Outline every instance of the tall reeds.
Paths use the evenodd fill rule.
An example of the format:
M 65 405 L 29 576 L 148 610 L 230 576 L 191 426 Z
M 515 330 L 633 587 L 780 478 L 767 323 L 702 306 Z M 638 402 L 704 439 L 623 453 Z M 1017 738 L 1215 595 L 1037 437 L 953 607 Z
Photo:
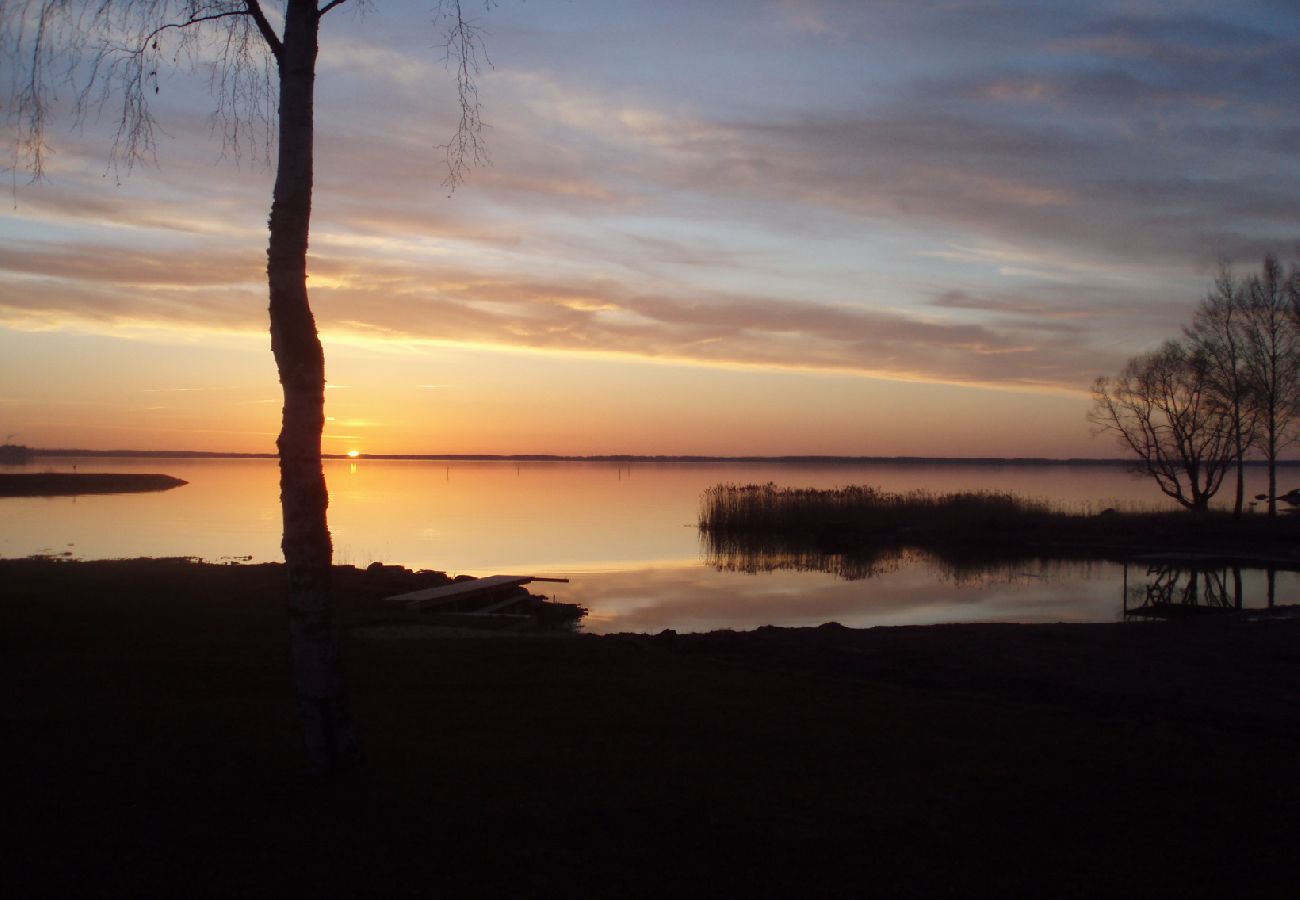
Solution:
M 976 526 L 1022 526 L 1028 521 L 1062 515 L 1044 503 L 997 492 L 961 492 L 938 495 L 921 490 L 899 493 L 886 492 L 870 486 L 849 486 L 829 490 L 779 487 L 771 483 L 763 485 L 720 484 L 706 490 L 702 496 L 699 523 L 701 530 L 719 535 L 731 532 L 798 532 L 830 535 L 842 531 L 856 534 L 895 532 L 906 529 L 949 531 Z
M 703 492 L 698 520 L 704 553 L 714 566 L 752 571 L 774 567 L 815 567 L 843 574 L 852 571 L 869 574 L 906 549 L 920 550 L 956 569 L 1019 559 L 1122 559 L 1136 553 L 1186 552 L 1300 561 L 1300 518 L 1251 516 L 1237 521 L 1225 512 L 1194 515 L 1176 511 L 1105 511 L 1095 514 L 1066 512 L 1047 503 L 1002 492 L 967 491 L 943 494 L 920 490 L 897 494 L 869 486 L 849 486 L 827 490 L 766 485 L 719 484 Z

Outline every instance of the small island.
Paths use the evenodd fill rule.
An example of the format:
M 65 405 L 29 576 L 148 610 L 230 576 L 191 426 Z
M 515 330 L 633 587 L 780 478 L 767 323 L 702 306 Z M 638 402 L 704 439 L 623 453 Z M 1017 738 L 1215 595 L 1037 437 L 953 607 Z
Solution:
M 96 494 L 151 492 L 168 490 L 188 484 L 185 480 L 163 474 L 145 473 L 65 473 L 44 472 L 40 473 L 0 473 L 0 497 L 18 497 L 41 496 L 45 497 Z
M 30 462 L 33 454 L 29 447 L 6 442 L 0 445 L 0 465 L 22 465 Z

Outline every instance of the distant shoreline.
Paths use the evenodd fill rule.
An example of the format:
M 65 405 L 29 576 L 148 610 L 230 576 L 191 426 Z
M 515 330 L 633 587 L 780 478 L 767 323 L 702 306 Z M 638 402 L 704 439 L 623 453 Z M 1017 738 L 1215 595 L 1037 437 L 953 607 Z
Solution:
M 625 454 L 572 455 L 558 454 L 402 454 L 368 453 L 354 459 L 457 462 L 579 462 L 680 464 L 729 463 L 788 465 L 843 465 L 1008 466 L 1040 467 L 1053 466 L 1093 466 L 1124 467 L 1133 465 L 1131 460 L 1115 458 L 976 457 L 870 456 L 826 455 L 647 455 Z M 277 459 L 276 453 L 242 453 L 236 452 L 120 449 L 108 450 L 29 448 L 32 458 L 108 458 L 187 459 Z M 1300 467 L 1299 460 L 1279 460 L 1279 467 Z M 351 459 L 347 454 L 326 454 L 321 458 L 333 460 Z M 1265 466 L 1264 460 L 1247 460 L 1246 465 L 1253 468 Z

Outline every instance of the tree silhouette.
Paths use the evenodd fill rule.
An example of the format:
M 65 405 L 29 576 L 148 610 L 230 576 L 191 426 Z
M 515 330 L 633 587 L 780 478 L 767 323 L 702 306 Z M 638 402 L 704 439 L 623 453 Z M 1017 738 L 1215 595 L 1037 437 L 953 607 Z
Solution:
M 227 148 L 238 154 L 249 146 L 275 152 L 267 261 L 271 342 L 284 400 L 278 447 L 290 635 L 298 703 L 311 770 L 322 775 L 349 768 L 359 760 L 359 744 L 352 725 L 333 622 L 330 576 L 332 549 L 326 516 L 328 496 L 321 460 L 325 382 L 324 355 L 307 292 L 307 254 L 313 185 L 315 75 L 322 19 L 350 0 L 285 0 L 274 9 L 259 0 L 0 0 L 0 49 L 18 72 L 10 85 L 7 113 L 16 141 L 16 162 L 40 179 L 45 170 L 47 130 L 60 86 L 75 88 L 75 120 L 120 105 L 109 164 L 127 170 L 154 155 L 156 122 L 150 104 L 163 73 L 178 60 L 213 63 L 214 108 Z M 454 188 L 469 167 L 483 159 L 475 79 L 481 52 L 480 33 L 464 15 L 460 0 L 438 0 L 436 14 L 446 27 L 445 48 L 455 73 L 461 121 L 447 145 L 447 184 Z M 369 6 L 369 0 L 353 0 L 354 9 Z
M 1260 421 L 1258 444 L 1266 460 L 1268 472 L 1268 515 L 1275 516 L 1277 511 L 1276 463 L 1281 450 L 1295 441 L 1297 418 L 1300 414 L 1300 331 L 1297 327 L 1295 312 L 1300 293 L 1296 269 L 1284 272 L 1278 259 L 1271 254 L 1266 256 L 1260 271 L 1247 280 L 1245 369 Z
M 1184 336 L 1193 352 L 1201 354 L 1207 362 L 1210 388 L 1217 396 L 1229 418 L 1236 479 L 1233 509 L 1234 517 L 1241 517 L 1244 505 L 1244 474 L 1245 456 L 1258 437 L 1260 416 L 1248 369 L 1247 353 L 1251 343 L 1247 285 L 1236 278 L 1226 264 L 1221 267 L 1212 288 L 1194 312 L 1191 324 L 1184 329 Z
M 1132 359 L 1116 379 L 1098 378 L 1093 387 L 1093 404 L 1088 417 L 1098 431 L 1112 433 L 1136 456 L 1135 469 L 1153 478 L 1161 491 L 1187 509 L 1204 513 L 1234 458 L 1234 433 L 1230 415 L 1212 387 L 1212 367 L 1207 355 L 1190 350 L 1178 341 L 1168 341 L 1157 351 Z

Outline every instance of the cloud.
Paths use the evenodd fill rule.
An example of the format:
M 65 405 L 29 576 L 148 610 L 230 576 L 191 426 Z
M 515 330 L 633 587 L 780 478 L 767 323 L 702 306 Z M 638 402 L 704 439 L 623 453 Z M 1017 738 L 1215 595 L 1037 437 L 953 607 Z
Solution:
M 1027 314 L 1003 327 L 938 321 L 844 305 L 836 306 L 752 296 L 671 296 L 634 293 L 613 283 L 579 284 L 495 281 L 477 282 L 467 279 L 445 290 L 393 291 L 393 281 L 374 291 L 347 289 L 318 298 L 323 322 L 329 323 L 333 309 L 363 309 L 393 338 L 430 339 L 522 346 L 560 351 L 615 353 L 677 361 L 842 370 L 892 377 L 1029 386 L 1082 385 L 1094 371 L 1097 359 L 1075 330 L 1048 319 L 1032 321 Z
M 74 248 L 60 247 L 22 246 L 0 247 L 0 270 L 13 274 L 48 275 L 77 282 L 96 283 L 110 280 L 119 287 L 197 291 L 223 286 L 248 286 L 260 284 L 265 278 L 265 265 L 258 266 L 255 254 L 227 249 L 194 253 L 187 248 L 178 252 L 162 253 L 146 249 L 128 250 L 113 246 L 82 244 Z
M 560 147 L 583 146 L 580 162 L 612 184 L 652 183 L 731 207 L 779 198 L 806 207 L 828 207 L 852 215 L 952 227 L 1036 246 L 1068 246 L 1091 260 L 1154 260 L 1162 264 L 1201 263 L 1226 222 L 1250 238 L 1251 257 L 1291 239 L 1300 184 L 1292 160 L 1296 40 L 1221 21 L 1165 15 L 1144 20 L 1068 16 L 1041 4 L 995 4 L 999 16 L 1022 15 L 1016 36 L 1031 31 L 1021 47 L 999 46 L 987 27 L 953 43 L 977 44 L 979 57 L 941 79 L 926 74 L 858 110 L 807 109 L 800 117 L 739 118 L 703 110 L 633 115 L 572 84 L 532 84 L 535 116 L 581 135 Z M 913 21 L 954 23 L 988 11 L 987 4 L 922 4 Z M 1102 52 L 1095 42 L 1120 35 L 1129 42 L 1124 53 Z M 1226 145 L 1249 151 L 1224 159 Z M 1010 60 L 991 69 L 989 59 Z
M 1062 319 L 1087 317 L 1095 313 L 1089 305 L 1081 304 L 1063 308 L 1043 300 L 1036 296 L 1005 294 L 997 296 L 973 295 L 961 289 L 950 289 L 931 300 L 934 306 L 947 309 L 960 309 L 1038 317 L 1042 317 L 1047 323 Z
M 378 10 L 355 28 L 378 23 L 382 40 L 334 27 L 323 58 L 310 285 L 319 320 L 333 334 L 377 339 L 446 341 L 735 365 L 813 368 L 979 384 L 1080 386 L 1152 335 L 1175 329 L 1220 257 L 1253 263 L 1267 250 L 1291 250 L 1300 206 L 1295 85 L 1300 69 L 1296 38 L 1223 11 L 1194 17 L 1182 7 L 1143 18 L 1120 14 L 1128 4 L 1050 4 L 1019 2 L 784 2 L 760 6 L 743 29 L 726 29 L 739 4 L 697 6 L 690 36 L 670 8 L 625 21 L 609 10 L 560 28 L 539 12 L 520 10 L 482 83 L 495 163 L 449 201 L 442 189 L 438 145 L 454 126 L 447 79 L 429 34 L 403 34 Z M 21 328 L 148 322 L 178 329 L 260 330 L 268 174 L 256 169 L 212 170 L 206 119 L 180 109 L 162 170 L 106 190 L 90 138 L 67 137 L 54 186 L 25 192 L 0 253 L 0 318 Z M 698 96 L 673 89 L 691 80 L 709 87 Z M 717 86 L 741 82 L 747 91 L 724 95 Z M 712 53 L 683 53 L 706 39 Z
M 1074 29 L 1071 33 L 1054 41 L 1054 46 L 1064 52 L 1081 52 L 1112 60 L 1129 61 L 1180 69 L 1198 76 L 1204 75 L 1204 66 L 1216 67 L 1220 78 L 1225 72 L 1254 71 L 1257 64 L 1294 63 L 1294 40 L 1286 35 L 1239 23 L 1222 16 L 1215 18 L 1203 15 L 1171 14 L 1101 16 Z
M 441 271 L 445 282 L 430 284 L 427 269 L 397 261 L 356 261 L 324 257 L 312 269 L 319 283 L 312 291 L 318 320 L 324 331 L 403 340 L 429 340 L 526 347 L 563 352 L 600 352 L 688 362 L 847 370 L 894 377 L 1030 385 L 1071 385 L 1090 373 L 1093 359 L 1076 334 L 1052 325 L 1051 317 L 1001 326 L 935 321 L 844 304 L 836 306 L 761 296 L 713 294 L 646 294 L 611 280 L 547 281 L 484 278 L 474 271 Z M 107 249 L 79 248 L 69 260 L 63 253 L 30 254 L 20 262 L 0 255 L 8 270 L 43 275 L 20 290 L 5 290 L 0 317 L 18 327 L 52 327 L 69 320 L 115 324 L 156 324 L 181 329 L 212 328 L 248 331 L 264 328 L 264 302 L 255 289 L 242 287 L 247 258 L 199 260 L 182 254 L 141 259 Z
M 824 5 L 814 0 L 777 0 L 776 7 L 783 26 L 795 34 L 819 36 L 833 34 L 836 30 L 832 25 Z

